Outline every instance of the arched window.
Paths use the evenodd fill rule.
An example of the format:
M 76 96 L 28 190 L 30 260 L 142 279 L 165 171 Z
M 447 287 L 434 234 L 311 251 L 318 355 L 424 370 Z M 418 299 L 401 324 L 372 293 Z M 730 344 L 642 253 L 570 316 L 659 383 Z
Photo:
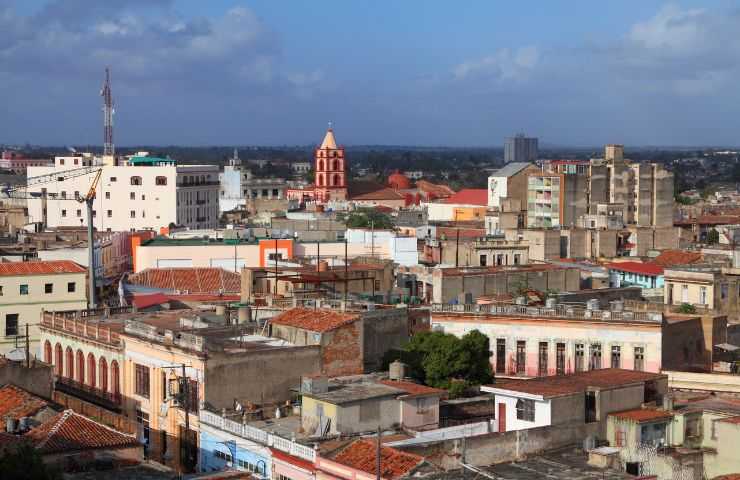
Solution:
M 118 363 L 115 359 L 111 363 L 111 386 L 110 390 L 113 395 L 117 397 L 120 393 L 119 386 L 119 375 L 120 377 Z
M 337 174 L 334 175 L 333 185 L 336 186 L 341 186 L 341 175 Z
M 163 176 L 157 176 L 155 179 L 155 185 L 160 186 L 166 186 L 167 184 L 167 177 Z
M 142 185 L 142 177 L 138 176 L 132 176 L 130 179 L 130 184 L 133 185 Z
M 317 170 L 319 171 L 323 171 L 324 169 L 324 162 L 323 160 L 319 160 Z
M 74 355 L 73 351 L 71 347 L 67 347 L 65 352 L 66 356 L 65 363 L 66 363 L 65 376 L 70 379 L 73 379 L 74 375 Z
M 337 171 L 335 170 L 339 170 L 339 163 L 336 159 L 332 161 L 332 170 Z
M 322 175 L 318 175 L 317 178 L 317 185 L 320 186 L 324 186 L 324 176 Z
M 97 379 L 96 376 L 96 361 L 94 356 L 92 353 L 88 353 L 87 362 L 87 384 L 92 387 L 95 387 Z
M 52 350 L 51 343 L 47 340 L 44 342 L 43 357 L 44 362 L 50 365 L 52 364 Z
M 99 362 L 99 389 L 107 393 L 108 389 L 108 367 L 106 359 L 104 357 L 100 357 Z
M 80 350 L 78 350 L 76 356 L 76 366 L 75 379 L 78 383 L 83 384 L 85 380 L 85 360 L 83 352 Z
M 55 372 L 58 377 L 61 377 L 63 374 L 63 350 L 61 344 L 57 343 L 55 346 Z

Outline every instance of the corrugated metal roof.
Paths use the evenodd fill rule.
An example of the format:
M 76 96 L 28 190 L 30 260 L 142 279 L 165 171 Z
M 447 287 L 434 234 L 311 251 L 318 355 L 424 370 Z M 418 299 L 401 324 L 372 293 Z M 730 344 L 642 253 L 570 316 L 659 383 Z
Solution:
M 509 177 L 514 175 L 533 164 L 526 162 L 513 162 L 506 165 L 492 174 L 492 176 L 497 177 Z

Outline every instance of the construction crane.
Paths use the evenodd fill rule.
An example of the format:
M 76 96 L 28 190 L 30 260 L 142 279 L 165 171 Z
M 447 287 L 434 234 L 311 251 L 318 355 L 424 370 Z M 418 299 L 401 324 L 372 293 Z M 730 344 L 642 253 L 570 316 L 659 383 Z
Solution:
M 103 123 L 104 129 L 104 156 L 115 156 L 115 149 L 113 141 L 113 117 L 115 112 L 113 106 L 112 90 L 110 82 L 110 69 L 106 66 L 105 73 L 105 79 L 100 94 L 103 99 L 103 108 L 102 108 L 104 115 Z
M 96 308 L 95 263 L 94 249 L 93 206 L 97 188 L 102 174 L 102 168 L 98 166 L 88 166 L 80 168 L 72 169 L 27 178 L 26 185 L 13 185 L 2 189 L 3 194 L 9 198 L 20 199 L 42 199 L 42 225 L 46 227 L 46 219 L 47 199 L 75 201 L 86 204 L 88 222 L 87 227 L 88 249 L 88 286 L 89 290 L 88 299 L 88 308 Z M 37 191 L 29 191 L 30 188 L 55 182 L 63 182 L 64 180 L 94 174 L 93 180 L 86 195 L 68 198 L 59 196 L 55 193 L 48 193 L 46 188 L 41 188 Z

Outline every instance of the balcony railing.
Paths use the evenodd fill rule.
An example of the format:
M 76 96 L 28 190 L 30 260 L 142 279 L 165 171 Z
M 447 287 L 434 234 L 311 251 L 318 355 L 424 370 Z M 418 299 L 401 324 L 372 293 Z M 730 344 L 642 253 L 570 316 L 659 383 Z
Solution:
M 204 423 L 231 433 L 239 437 L 251 440 L 261 444 L 272 447 L 299 458 L 313 462 L 316 460 L 316 451 L 311 447 L 260 429 L 225 418 L 217 414 L 205 410 L 201 410 L 200 415 L 200 421 Z
M 121 345 L 119 334 L 108 327 L 96 322 L 86 320 L 88 318 L 94 318 L 89 314 L 93 311 L 86 311 L 57 313 L 53 312 L 44 312 L 41 324 L 42 328 L 47 328 L 61 331 L 107 344 L 117 346 Z M 84 318 L 85 320 L 79 320 L 75 318 Z M 75 316 L 67 315 L 71 313 Z
M 56 382 L 56 389 L 63 392 L 94 404 L 116 411 L 120 411 L 121 407 L 121 395 L 104 391 L 98 388 L 87 385 L 66 377 L 57 377 Z
M 559 304 L 553 307 L 539 307 L 510 304 L 501 305 L 455 304 L 433 304 L 431 313 L 478 315 L 507 316 L 576 319 L 596 321 L 610 321 L 641 322 L 661 324 L 663 320 L 663 312 L 649 311 L 627 311 L 593 310 L 572 305 Z

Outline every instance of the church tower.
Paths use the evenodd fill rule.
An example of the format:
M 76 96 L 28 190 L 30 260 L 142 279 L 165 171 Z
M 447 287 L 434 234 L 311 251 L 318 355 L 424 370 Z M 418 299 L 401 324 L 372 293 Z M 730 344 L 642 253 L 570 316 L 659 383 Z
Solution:
M 331 125 L 326 133 L 322 143 L 315 151 L 315 194 L 317 202 L 321 203 L 325 203 L 331 200 L 347 200 L 347 185 L 344 150 L 343 146 L 337 146 Z

